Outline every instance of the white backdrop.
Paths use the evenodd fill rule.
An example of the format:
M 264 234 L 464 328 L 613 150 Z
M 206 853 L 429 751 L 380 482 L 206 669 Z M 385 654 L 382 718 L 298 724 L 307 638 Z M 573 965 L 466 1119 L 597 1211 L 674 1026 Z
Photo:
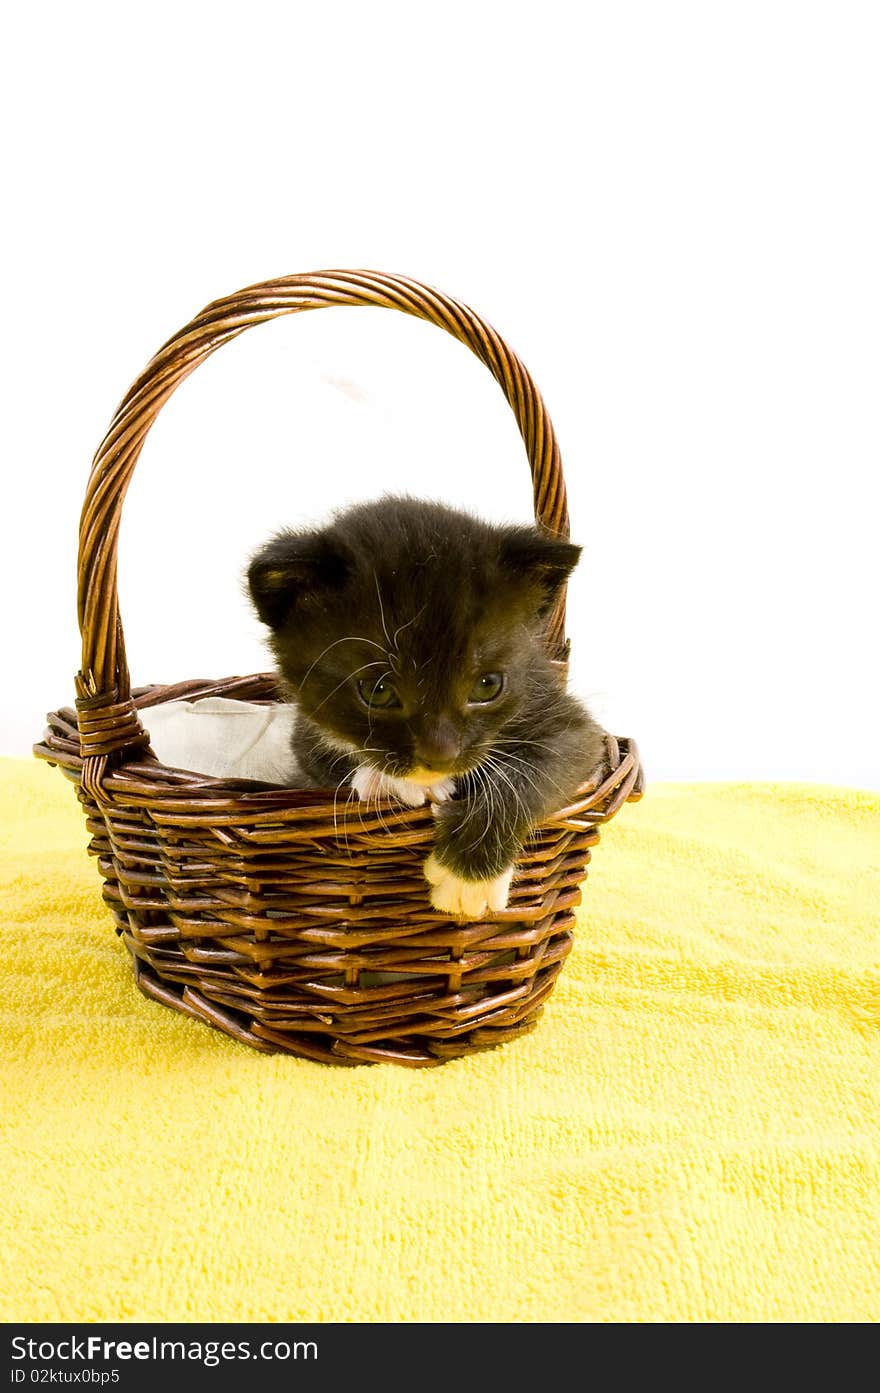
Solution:
M 1 754 L 27 754 L 50 709 L 70 702 L 80 653 L 75 614 L 77 524 L 89 463 L 121 395 L 159 345 L 208 301 L 263 278 L 330 267 L 369 267 L 411 275 L 471 304 L 523 358 L 544 396 L 561 442 L 574 537 L 586 550 L 568 591 L 573 684 L 608 728 L 638 739 L 649 779 L 789 779 L 880 788 L 877 604 L 878 325 L 880 321 L 880 12 L 872 3 L 640 3 L 446 4 L 435 12 L 410 4 L 151 4 L 148 9 L 85 3 L 20 8 L 7 14 L 3 84 L 5 292 L 2 435 L 7 495 L 2 544 L 5 626 Z M 119 594 L 134 684 L 264 670 L 270 658 L 240 588 L 249 552 L 275 527 L 322 519 L 332 506 L 400 487 L 512 520 L 530 517 L 529 473 L 513 417 L 492 378 L 467 350 L 435 328 L 388 311 L 343 309 L 292 317 L 253 330 L 218 353 L 178 390 L 149 437 L 125 505 Z

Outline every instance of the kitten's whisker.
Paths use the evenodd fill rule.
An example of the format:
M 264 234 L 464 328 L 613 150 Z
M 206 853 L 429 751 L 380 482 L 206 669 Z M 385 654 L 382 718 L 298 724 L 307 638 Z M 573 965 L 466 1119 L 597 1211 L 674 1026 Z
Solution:
M 474 814 L 477 807 L 476 792 L 470 786 L 463 789 L 466 810 L 460 821 L 460 826 L 465 826 L 470 820 Z
M 478 781 L 476 777 L 476 771 L 474 771 L 474 777 L 473 784 L 465 789 L 465 801 L 467 805 L 467 810 L 465 814 L 462 818 L 459 826 L 464 828 L 471 819 L 479 806 L 476 787 L 474 786 Z M 465 847 L 464 850 L 470 850 L 477 843 L 474 843 Z
M 330 691 L 314 709 L 310 714 L 313 716 L 332 696 L 352 678 L 369 667 L 382 665 L 380 660 L 374 660 L 370 662 L 363 664 L 345 677 Z
M 373 573 L 376 591 L 379 604 L 381 621 L 384 634 L 389 646 L 394 647 L 386 625 L 385 614 L 379 585 L 377 573 L 374 568 Z
M 486 809 L 486 821 L 482 831 L 473 841 L 465 846 L 462 850 L 469 851 L 473 850 L 484 842 L 492 825 L 494 810 L 494 792 L 482 766 L 472 771 L 475 777 L 475 784 L 482 785 L 487 796 L 482 799 L 482 806 Z M 477 799 L 477 788 L 474 792 L 474 811 L 481 806 L 481 802 Z
M 368 738 L 372 739 L 374 734 L 373 723 L 373 717 L 372 708 L 367 708 Z M 377 685 L 384 680 L 386 676 L 392 676 L 395 674 L 387 669 L 381 674 L 377 680 Z
M 329 644 L 325 648 L 316 658 L 309 667 L 299 685 L 300 692 L 314 668 L 328 652 L 341 643 L 353 641 L 360 642 L 376 648 L 380 651 L 385 652 L 381 645 L 363 636 L 355 635 L 342 637 Z
M 348 758 L 348 752 L 340 752 L 335 758 L 330 761 L 327 767 L 328 771 L 332 773 L 336 765 L 337 765 L 343 760 Z M 346 774 L 341 782 L 349 775 Z
M 489 756 L 484 762 L 482 768 L 483 777 L 490 795 L 491 805 L 491 821 L 495 820 L 495 811 L 496 795 L 498 795 L 498 802 L 503 814 L 506 814 L 507 810 L 499 788 L 494 777 L 499 772 L 495 767 L 495 761 Z M 506 828 L 507 822 L 506 815 L 501 821 Z
M 519 766 L 518 770 L 510 770 L 511 775 L 520 778 L 538 792 L 540 788 L 531 775 L 534 771 L 534 765 L 519 756 L 506 752 L 502 760 L 500 756 L 493 754 L 492 758 L 499 767 L 499 771 L 503 770 L 505 762 Z
M 483 833 L 479 840 L 480 844 L 485 841 L 495 820 L 496 788 L 490 777 L 486 768 L 482 768 L 480 772 L 482 782 L 488 794 L 488 805 L 486 821 Z
M 529 825 L 533 821 L 531 811 L 526 804 L 521 786 L 517 787 L 516 778 L 518 777 L 527 783 L 537 795 L 541 794 L 540 786 L 536 784 L 529 774 L 521 770 L 518 776 L 511 770 L 509 778 L 507 772 L 500 768 L 499 772 L 511 788 L 524 821 Z
M 506 747 L 521 747 L 526 746 L 530 748 L 549 750 L 552 753 L 556 753 L 555 747 L 545 742 L 539 741 L 531 737 L 510 737 L 498 736 L 493 741 L 493 747 L 505 746 Z
M 390 830 L 382 812 L 380 808 L 380 804 L 382 800 L 378 787 L 374 796 L 374 814 L 383 830 L 387 834 Z M 388 767 L 388 761 L 384 758 L 382 770 L 380 771 L 383 775 L 387 773 Z
M 391 641 L 391 646 L 395 654 L 399 655 L 398 636 L 406 629 L 420 618 L 427 606 L 425 603 L 421 608 L 410 620 L 403 623 L 396 629 L 393 639 Z
M 525 821 L 529 821 L 528 811 L 513 780 L 504 770 L 497 757 L 489 756 L 485 762 L 485 767 L 489 769 L 505 783 L 510 790 L 516 807 L 520 812 Z M 503 800 L 501 806 L 504 807 Z
M 337 784 L 334 790 L 333 801 L 333 813 L 334 835 L 338 837 L 338 828 L 337 803 L 340 789 L 350 775 L 346 774 Z M 346 854 L 350 859 L 350 849 L 348 837 L 347 818 L 344 825 L 344 838 Z M 354 790 L 350 788 L 346 802 L 350 803 Z
M 506 739 L 502 737 L 497 739 L 493 742 L 495 749 L 502 746 L 506 749 L 527 747 L 531 749 L 538 749 L 545 750 L 554 756 L 558 756 L 558 749 L 547 743 L 529 738 L 523 739 Z M 570 723 L 563 728 L 566 733 L 570 727 Z M 533 765 L 535 761 L 524 761 Z M 515 756 L 507 756 L 513 758 Z
M 530 775 L 535 772 L 534 764 L 516 755 L 507 752 L 504 757 L 520 766 L 518 777 L 523 778 L 536 792 L 541 793 L 541 787 Z M 570 790 L 565 789 L 549 775 L 547 771 L 543 769 L 542 774 L 544 782 L 556 790 L 564 800 L 568 799 Z M 553 752 L 551 746 L 541 746 Z M 537 742 L 522 742 L 528 744 Z

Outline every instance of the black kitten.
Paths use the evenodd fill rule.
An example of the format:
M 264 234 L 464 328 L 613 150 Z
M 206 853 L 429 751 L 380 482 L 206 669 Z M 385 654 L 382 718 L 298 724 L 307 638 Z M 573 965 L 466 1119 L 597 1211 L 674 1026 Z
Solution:
M 334 787 L 348 780 L 361 799 L 396 798 L 416 807 L 429 799 L 436 807 L 435 850 L 424 866 L 434 908 L 473 919 L 506 906 L 514 861 L 533 826 L 570 801 L 577 787 L 602 765 L 605 755 L 604 732 L 576 699 L 564 690 L 541 637 L 547 614 L 578 559 L 580 548 L 531 526 L 493 525 L 441 504 L 405 497 L 387 497 L 337 513 L 323 529 L 280 533 L 252 558 L 247 581 L 258 615 L 271 631 L 271 647 L 298 713 L 293 744 L 301 770 L 318 787 Z

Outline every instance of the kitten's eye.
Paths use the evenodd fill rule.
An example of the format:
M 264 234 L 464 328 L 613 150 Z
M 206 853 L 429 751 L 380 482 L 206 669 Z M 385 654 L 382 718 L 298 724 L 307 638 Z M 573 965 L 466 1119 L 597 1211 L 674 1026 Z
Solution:
M 500 695 L 504 688 L 504 677 L 502 673 L 493 672 L 480 675 L 473 684 L 468 699 L 469 703 L 484 704 L 494 701 Z
M 385 678 L 376 679 L 360 679 L 357 683 L 357 689 L 360 697 L 366 706 L 373 708 L 388 709 L 399 707 L 401 703 L 395 687 L 389 679 Z

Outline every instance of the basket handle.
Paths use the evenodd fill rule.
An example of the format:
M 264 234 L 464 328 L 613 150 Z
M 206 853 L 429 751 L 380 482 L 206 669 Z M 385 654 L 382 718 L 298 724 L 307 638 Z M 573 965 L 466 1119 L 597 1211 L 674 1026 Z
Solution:
M 410 278 L 372 271 L 331 270 L 290 276 L 257 284 L 209 304 L 159 350 L 122 400 L 93 461 L 80 520 L 78 567 L 78 618 L 82 641 L 82 667 L 76 679 L 78 721 L 86 787 L 98 790 L 108 758 L 125 749 L 147 746 L 148 739 L 133 705 L 117 593 L 117 547 L 123 500 L 147 434 L 162 407 L 183 380 L 222 345 L 253 326 L 286 314 L 339 305 L 389 307 L 435 324 L 469 347 L 492 373 L 514 413 L 531 467 L 535 519 L 555 535 L 569 537 L 566 495 L 556 436 L 540 395 L 527 370 L 494 329 L 464 304 Z M 556 660 L 566 659 L 564 587 L 546 626 L 547 647 Z

